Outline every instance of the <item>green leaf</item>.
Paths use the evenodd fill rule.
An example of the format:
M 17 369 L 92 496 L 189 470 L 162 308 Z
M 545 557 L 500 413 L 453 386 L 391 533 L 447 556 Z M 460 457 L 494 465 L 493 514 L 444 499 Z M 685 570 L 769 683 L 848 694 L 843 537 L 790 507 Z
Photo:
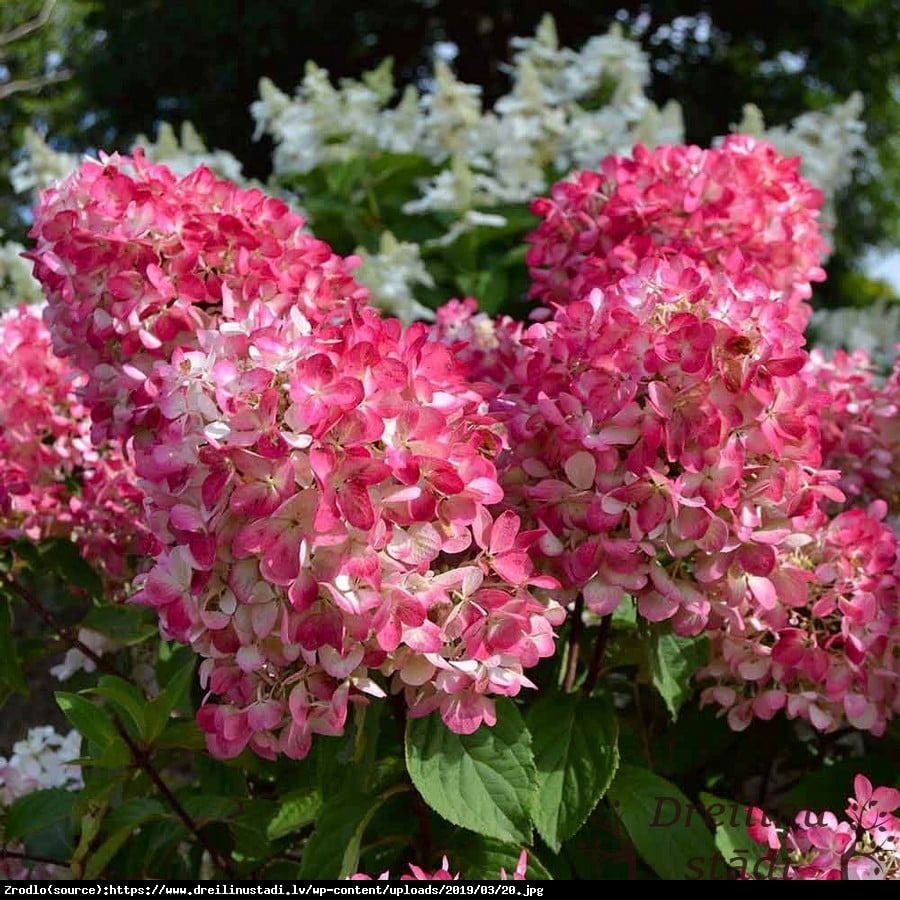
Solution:
M 103 842 L 87 859 L 84 871 L 84 879 L 97 879 L 104 871 L 109 862 L 140 826 L 147 822 L 167 815 L 167 810 L 158 800 L 138 797 L 126 801 L 111 812 L 106 818 L 105 827 L 108 835 Z
M 0 599 L 0 703 L 11 693 L 28 694 L 28 690 L 17 649 L 17 643 L 13 635 L 13 620 L 10 602 L 8 598 L 4 597 Z
M 606 797 L 625 827 L 636 849 L 648 865 L 662 878 L 669 880 L 690 879 L 698 870 L 703 878 L 719 858 L 713 836 L 703 821 L 701 813 L 697 809 L 674 784 L 644 769 L 629 765 L 621 765 Z
M 612 620 L 613 626 L 617 629 L 625 628 L 629 629 L 633 629 L 637 627 L 637 615 L 636 604 L 630 595 L 625 595 L 623 599 L 615 609 L 612 614 Z
M 574 875 L 556 875 L 557 878 L 572 877 L 590 881 L 603 880 L 632 881 L 638 879 L 641 867 L 636 852 L 621 823 L 613 814 L 606 803 L 600 803 L 584 825 L 572 839 L 565 843 L 560 854 L 552 862 L 558 866 L 562 860 L 570 865 Z
M 102 593 L 102 583 L 96 571 L 84 560 L 75 543 L 68 539 L 58 538 L 42 542 L 39 548 L 42 566 L 62 576 L 67 584 L 74 585 L 86 591 L 90 596 L 99 597 Z
M 199 750 L 204 748 L 205 744 L 203 733 L 199 728 L 194 720 L 177 720 L 169 722 L 159 737 L 152 743 L 156 749 L 178 749 Z
M 85 617 L 81 625 L 104 635 L 122 645 L 131 645 L 139 643 L 158 634 L 157 619 L 150 608 L 131 605 L 106 605 L 93 608 Z
M 554 851 L 558 852 L 562 843 L 578 831 L 609 787 L 618 766 L 619 758 L 617 743 L 618 723 L 611 703 L 607 697 L 583 698 L 579 695 L 570 694 L 562 696 L 547 695 L 530 708 L 526 719 L 531 736 L 538 777 L 539 790 L 534 819 L 537 828 L 543 838 Z
M 297 875 L 298 879 L 343 879 L 357 871 L 362 838 L 371 819 L 386 797 L 382 794 L 378 796 L 338 795 L 322 809 L 315 828 L 304 849 L 302 861 Z
M 199 826 L 214 821 L 227 821 L 234 813 L 238 806 L 237 800 L 230 797 L 212 796 L 194 793 L 189 794 L 177 793 L 178 798 L 187 813 Z
M 479 280 L 476 295 L 480 310 L 490 314 L 496 313 L 508 299 L 509 287 L 509 277 L 506 271 L 499 265 L 491 267 Z
M 141 691 L 132 684 L 116 676 L 104 675 L 99 678 L 98 684 L 93 692 L 109 701 L 121 711 L 126 714 L 134 726 L 139 737 L 143 738 L 146 730 L 146 713 L 147 703 Z
M 447 844 L 447 855 L 451 864 L 451 871 L 460 873 L 462 878 L 469 880 L 487 880 L 496 881 L 500 876 L 501 868 L 505 869 L 508 877 L 512 879 L 522 850 L 521 845 L 505 843 L 469 832 L 457 830 L 455 834 Z M 552 880 L 552 875 L 538 858 L 533 850 L 528 850 L 526 877 L 530 880 Z
M 193 680 L 196 663 L 196 658 L 192 657 L 182 664 L 169 679 L 158 697 L 145 707 L 147 720 L 146 736 L 148 741 L 153 742 L 165 729 L 172 713 L 185 696 Z
M 740 868 L 748 863 L 755 863 L 767 855 L 767 848 L 751 839 L 747 832 L 749 808 L 734 801 L 727 801 L 702 791 L 699 796 L 708 817 L 715 825 L 715 840 L 716 846 L 728 864 L 734 868 Z
M 93 742 L 102 750 L 121 740 L 113 722 L 108 713 L 98 705 L 79 695 L 65 692 L 56 692 L 55 697 L 60 708 L 66 717 L 77 730 L 89 741 Z
M 704 635 L 693 637 L 680 637 L 669 632 L 660 630 L 655 632 L 650 651 L 650 667 L 652 683 L 664 700 L 673 720 L 677 719 L 678 712 L 682 705 L 693 693 L 692 676 L 708 661 L 708 639 Z
M 194 770 L 197 781 L 197 785 L 203 794 L 215 796 L 245 798 L 248 794 L 248 790 L 246 776 L 242 766 L 237 762 L 230 760 L 219 760 L 207 754 L 201 754 L 194 760 Z
M 96 839 L 99 834 L 113 794 L 119 786 L 114 782 L 97 783 L 93 788 L 89 780 L 79 796 L 76 814 L 80 814 L 80 833 L 79 842 L 71 859 L 71 868 L 75 877 L 79 879 L 84 878 L 85 865 Z
M 272 844 L 266 833 L 266 828 L 277 810 L 278 805 L 276 801 L 264 799 L 255 799 L 243 804 L 238 815 L 228 823 L 234 843 L 234 853 L 245 859 L 252 858 L 260 859 L 270 857 L 273 851 Z
M 483 726 L 471 735 L 457 735 L 450 731 L 437 714 L 408 721 L 405 741 L 407 766 L 411 779 L 429 806 L 450 822 L 497 840 L 531 844 L 531 818 L 537 787 L 537 774 L 531 749 L 531 738 L 519 712 L 509 699 L 497 701 L 497 724 L 493 727 Z
M 4 833 L 4 840 L 8 842 L 20 840 L 48 829 L 59 822 L 68 821 L 71 815 L 76 793 L 60 788 L 52 788 L 32 792 L 19 798 L 6 811 Z
M 271 840 L 276 840 L 291 834 L 313 822 L 322 806 L 322 798 L 319 792 L 306 790 L 287 793 L 280 799 L 277 811 L 266 827 L 266 835 Z

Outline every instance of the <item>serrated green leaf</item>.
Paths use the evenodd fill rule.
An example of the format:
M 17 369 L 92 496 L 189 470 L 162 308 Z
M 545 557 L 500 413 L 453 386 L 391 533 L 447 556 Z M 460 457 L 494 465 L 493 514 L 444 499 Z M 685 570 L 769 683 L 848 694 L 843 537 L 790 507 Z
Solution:
M 109 701 L 128 717 L 134 726 L 139 737 L 143 738 L 146 730 L 146 713 L 147 703 L 141 691 L 132 684 L 119 677 L 110 675 L 102 675 L 99 680 L 93 692 Z
M 56 692 L 55 697 L 60 708 L 66 717 L 76 729 L 88 740 L 96 744 L 102 750 L 122 740 L 109 714 L 98 705 L 79 695 L 65 692 Z
M 302 860 L 297 877 L 301 879 L 343 879 L 357 871 L 362 838 L 371 819 L 384 800 L 386 796 L 359 795 L 339 796 L 332 799 L 321 811 L 315 829 L 305 846 Z
M 651 642 L 650 655 L 650 668 L 652 683 L 665 702 L 673 720 L 677 719 L 678 712 L 684 702 L 690 697 L 694 690 L 691 680 L 695 672 L 708 661 L 708 640 L 705 635 L 693 637 L 680 637 L 668 631 L 656 631 Z
M 6 811 L 4 830 L 4 841 L 20 840 L 49 828 L 58 822 L 67 821 L 71 815 L 76 794 L 62 788 L 51 788 L 31 792 L 14 801 Z
M 497 724 L 493 727 L 483 726 L 471 735 L 457 735 L 450 731 L 437 714 L 408 721 L 406 735 L 406 760 L 410 777 L 428 805 L 450 822 L 497 840 L 531 844 L 531 818 L 537 791 L 537 777 L 529 733 L 515 705 L 508 699 L 497 701 Z
M 314 821 L 322 805 L 322 797 L 318 791 L 302 791 L 288 793 L 279 800 L 277 811 L 268 823 L 266 830 L 267 837 L 272 841 L 286 836 L 310 824 Z
M 116 808 L 107 816 L 104 826 L 107 837 L 87 859 L 84 869 L 84 879 L 96 879 L 101 875 L 112 858 L 140 826 L 149 821 L 167 815 L 167 810 L 160 802 L 150 798 L 139 798 L 129 799 Z
M 662 879 L 683 880 L 699 870 L 704 875 L 710 871 L 714 862 L 719 856 L 713 837 L 696 808 L 675 785 L 647 770 L 632 765 L 621 765 L 607 794 L 607 798 L 642 858 Z
M 705 811 L 715 827 L 715 844 L 727 863 L 734 868 L 741 868 L 766 856 L 768 848 L 753 841 L 747 832 L 749 808 L 733 801 L 727 801 L 705 792 L 700 792 L 699 797 Z
M 617 744 L 618 724 L 611 702 L 605 697 L 584 698 L 579 695 L 547 696 L 538 701 L 528 712 L 526 720 L 532 739 L 532 748 L 537 769 L 539 790 L 534 817 L 535 824 L 542 837 L 555 852 L 559 851 L 562 842 L 573 836 L 584 823 L 608 788 L 618 766 L 619 757 Z
M 519 845 L 509 844 L 469 832 L 458 831 L 448 843 L 446 849 L 454 874 L 458 870 L 461 877 L 467 880 L 488 880 L 495 881 L 500 877 L 501 869 L 505 869 L 508 877 L 512 878 L 515 871 L 523 848 Z M 529 880 L 552 880 L 552 876 L 533 850 L 528 849 L 526 877 Z
M 131 645 L 139 643 L 158 634 L 158 624 L 152 610 L 134 605 L 105 605 L 92 608 L 82 621 L 83 626 L 106 636 L 122 645 Z

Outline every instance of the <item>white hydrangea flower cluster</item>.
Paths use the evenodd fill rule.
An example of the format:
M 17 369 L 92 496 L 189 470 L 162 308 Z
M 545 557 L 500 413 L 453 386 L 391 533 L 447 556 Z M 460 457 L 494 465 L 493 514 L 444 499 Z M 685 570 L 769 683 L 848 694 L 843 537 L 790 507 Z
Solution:
M 51 725 L 30 728 L 25 738 L 14 744 L 9 759 L 0 756 L 0 807 L 7 807 L 20 798 L 35 791 L 54 788 L 76 791 L 83 787 L 81 768 L 75 762 L 80 756 L 82 737 L 75 729 L 64 736 L 57 733 Z M 69 868 L 43 861 L 29 860 L 22 844 L 15 842 L 0 844 L 0 880 L 67 880 L 73 877 Z
M 80 155 L 54 150 L 34 128 L 27 128 L 24 133 L 23 155 L 10 170 L 9 179 L 16 194 L 36 194 L 56 181 L 68 175 L 77 168 L 81 161 Z
M 0 805 L 7 806 L 25 794 L 48 788 L 61 788 L 78 791 L 83 785 L 80 767 L 73 762 L 80 757 L 82 736 L 74 730 L 64 736 L 57 733 L 52 726 L 39 726 L 30 729 L 26 738 L 15 743 L 9 758 L 0 757 Z
M 32 277 L 32 263 L 21 256 L 25 248 L 17 242 L 10 241 L 5 243 L 0 243 L 0 313 L 22 304 L 36 304 L 44 301 L 39 283 Z
M 389 66 L 384 65 L 357 80 L 345 79 L 335 89 L 324 70 L 310 63 L 293 99 L 264 78 L 260 85 L 260 99 L 250 107 L 257 125 L 256 137 L 269 133 L 275 141 L 274 170 L 277 175 L 306 174 L 322 164 L 349 159 L 356 154 L 375 151 L 416 153 L 445 168 L 423 184 L 420 198 L 403 208 L 409 214 L 451 210 L 461 217 L 478 207 L 527 202 L 548 188 L 548 172 L 557 174 L 597 164 L 608 153 L 627 152 L 638 140 L 650 146 L 682 141 L 683 127 L 677 103 L 660 110 L 643 94 L 650 75 L 647 56 L 615 26 L 608 34 L 590 39 L 580 51 L 559 47 L 553 18 L 545 15 L 534 38 L 515 38 L 513 64 L 508 67 L 513 89 L 485 112 L 480 87 L 460 82 L 445 61 L 437 60 L 430 90 L 420 95 L 415 88 L 408 88 L 397 106 L 389 106 L 395 92 Z
M 432 287 L 434 283 L 423 262 L 418 244 L 398 241 L 389 230 L 381 235 L 378 253 L 372 254 L 360 248 L 356 251 L 363 261 L 354 273 L 355 279 L 370 290 L 370 302 L 406 322 L 418 319 L 433 321 L 436 316 L 432 310 L 416 301 L 413 291 L 415 285 Z
M 627 39 L 617 24 L 606 34 L 593 37 L 579 50 L 560 47 L 553 18 L 547 14 L 532 37 L 514 37 L 512 62 L 506 67 L 513 87 L 488 110 L 483 108 L 481 87 L 459 81 L 448 64 L 438 57 L 428 87 L 422 94 L 409 86 L 398 104 L 391 106 L 395 93 L 389 62 L 358 80 L 345 79 L 335 88 L 326 71 L 311 63 L 293 98 L 264 78 L 260 85 L 260 99 L 251 106 L 257 138 L 266 133 L 273 138 L 275 176 L 303 175 L 324 164 L 343 161 L 365 153 L 396 152 L 419 154 L 441 168 L 435 175 L 419 183 L 419 197 L 403 206 L 405 214 L 450 213 L 453 220 L 444 236 L 431 243 L 445 247 L 476 226 L 503 227 L 507 220 L 491 207 L 527 202 L 546 191 L 551 181 L 575 169 L 594 168 L 609 154 L 628 154 L 637 142 L 649 147 L 684 142 L 681 108 L 673 101 L 660 110 L 644 93 L 650 78 L 649 60 L 637 42 Z M 801 116 L 788 125 L 766 129 L 760 110 L 748 105 L 738 129 L 771 140 L 782 153 L 802 156 L 804 174 L 826 195 L 826 219 L 832 218 L 834 196 L 847 184 L 866 147 L 860 95 L 854 94 L 843 104 Z M 394 262 L 402 267 L 395 279 L 387 275 L 391 263 L 369 253 L 362 277 L 386 310 L 405 319 L 422 313 L 410 287 L 426 282 L 408 275 L 393 246 Z M 379 289 L 369 275 L 377 271 L 387 284 Z

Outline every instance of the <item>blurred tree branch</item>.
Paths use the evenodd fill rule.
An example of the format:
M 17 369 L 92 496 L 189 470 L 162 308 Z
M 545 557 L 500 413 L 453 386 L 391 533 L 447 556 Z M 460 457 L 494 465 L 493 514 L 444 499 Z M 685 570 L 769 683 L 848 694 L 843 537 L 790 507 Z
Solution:
M 21 25 L 4 32 L 0 32 L 0 48 L 21 39 L 37 31 L 46 25 L 49 21 L 58 0 L 44 0 L 40 11 L 31 19 Z M 0 53 L 0 61 L 4 58 Z
M 37 14 L 22 24 L 4 31 L 0 32 L 0 63 L 5 63 L 9 57 L 4 48 L 39 31 L 48 24 L 59 0 L 43 0 L 41 8 Z M 0 84 L 0 102 L 15 94 L 25 92 L 37 92 L 50 85 L 66 81 L 72 77 L 72 71 L 68 69 L 58 69 L 58 70 L 23 78 L 16 79 Z
M 72 71 L 65 69 L 44 75 L 0 84 L 0 102 L 16 93 L 38 91 L 49 85 L 66 81 L 72 77 Z

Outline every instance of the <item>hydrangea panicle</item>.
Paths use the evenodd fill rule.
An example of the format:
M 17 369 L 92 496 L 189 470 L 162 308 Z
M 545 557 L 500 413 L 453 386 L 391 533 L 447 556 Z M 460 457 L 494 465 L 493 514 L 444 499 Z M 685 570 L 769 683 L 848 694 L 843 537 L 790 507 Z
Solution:
M 199 672 L 208 698 L 197 719 L 215 756 L 230 757 L 249 747 L 262 756 L 305 757 L 313 736 L 341 734 L 351 704 L 390 690 L 403 693 L 413 716 L 438 709 L 449 728 L 464 734 L 495 720 L 492 695 L 513 696 L 530 683 L 523 671 L 554 652 L 553 630 L 565 613 L 544 594 L 556 581 L 535 574 L 527 552 L 538 535 L 520 532 L 519 519 L 499 506 L 503 496 L 494 462 L 504 434 L 458 360 L 421 325 L 381 318 L 349 275 L 349 264 L 299 230 L 301 222 L 275 200 L 219 182 L 202 169 L 182 179 L 141 159 L 113 158 L 89 164 L 44 198 L 34 227 L 36 268 L 50 299 L 48 318 L 58 346 L 87 371 L 85 398 L 100 430 L 124 431 L 132 440 L 151 529 L 161 545 L 151 570 L 138 579 L 135 600 L 156 609 L 163 635 L 191 645 L 205 659 Z
M 132 461 L 124 445 L 118 440 L 92 445 L 90 413 L 78 396 L 86 381 L 64 361 L 52 355 L 50 334 L 37 309 L 23 306 L 0 317 L 0 451 L 0 540 L 26 538 L 35 541 L 57 538 L 73 539 L 84 559 L 99 571 L 114 596 L 122 595 L 142 555 L 152 551 L 153 542 L 141 519 L 142 493 L 136 485 Z

